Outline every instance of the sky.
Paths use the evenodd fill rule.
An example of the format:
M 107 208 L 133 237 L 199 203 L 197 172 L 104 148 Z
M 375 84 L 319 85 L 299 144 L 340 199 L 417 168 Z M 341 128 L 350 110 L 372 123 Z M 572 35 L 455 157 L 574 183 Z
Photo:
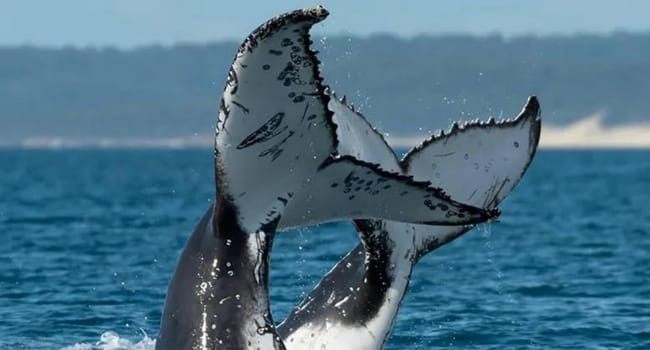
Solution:
M 375 33 L 389 33 L 404 37 L 410 37 L 422 34 L 467 33 L 481 35 L 500 33 L 506 36 L 529 34 L 544 35 L 586 33 L 609 33 L 613 31 L 650 31 L 650 0 L 541 0 L 537 1 L 517 0 L 391 0 L 361 1 L 339 0 L 324 0 L 320 2 L 289 0 L 278 1 L 260 0 L 243 1 L 191 0 L 0 0 L 0 46 L 30 45 L 52 47 L 71 46 L 84 47 L 100 47 L 111 46 L 130 48 L 155 44 L 170 45 L 177 43 L 199 43 L 223 40 L 239 40 L 266 19 L 286 11 L 301 7 L 323 4 L 332 13 L 326 21 L 315 28 L 316 33 L 322 35 L 344 34 L 365 36 Z

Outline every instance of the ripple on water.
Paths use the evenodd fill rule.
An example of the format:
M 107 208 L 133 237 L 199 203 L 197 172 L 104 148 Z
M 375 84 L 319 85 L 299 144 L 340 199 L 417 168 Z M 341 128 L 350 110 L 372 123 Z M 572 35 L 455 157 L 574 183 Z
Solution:
M 602 349 L 611 348 L 650 349 L 650 234 L 650 212 L 648 208 L 650 157 L 647 152 L 540 152 L 522 183 L 503 204 L 501 221 L 475 230 L 424 258 L 418 266 L 386 349 Z M 167 285 L 184 242 L 214 197 L 212 152 L 206 151 L 74 151 L 46 152 L 0 151 L 0 163 L 14 166 L 0 176 L 0 321 L 0 349 L 153 349 Z M 274 318 L 279 322 L 332 265 L 359 242 L 350 223 L 322 225 L 278 234 L 272 256 L 271 290 Z

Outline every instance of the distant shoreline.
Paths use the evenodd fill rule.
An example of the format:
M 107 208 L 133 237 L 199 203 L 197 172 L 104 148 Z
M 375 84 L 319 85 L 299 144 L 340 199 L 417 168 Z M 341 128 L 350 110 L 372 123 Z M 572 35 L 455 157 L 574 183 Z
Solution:
M 543 124 L 539 149 L 595 149 L 650 149 L 650 122 L 646 122 L 606 126 L 602 124 L 603 117 L 599 115 L 594 115 L 582 119 L 563 127 Z M 207 149 L 213 147 L 214 140 L 213 136 L 203 135 L 194 135 L 186 137 L 148 138 L 90 138 L 86 139 L 58 137 L 32 137 L 14 142 L 0 142 L 0 149 Z M 395 149 L 408 149 L 418 144 L 430 136 L 424 134 L 410 135 L 401 135 L 385 134 L 387 142 Z M 433 134 L 438 135 L 440 130 Z

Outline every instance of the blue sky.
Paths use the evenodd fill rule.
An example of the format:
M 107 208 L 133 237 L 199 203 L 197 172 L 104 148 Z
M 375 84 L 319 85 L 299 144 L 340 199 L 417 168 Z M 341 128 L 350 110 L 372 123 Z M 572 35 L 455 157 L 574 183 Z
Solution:
M 156 43 L 169 45 L 178 42 L 202 42 L 229 39 L 239 40 L 252 29 L 271 16 L 299 7 L 315 5 L 319 2 L 289 0 L 278 1 L 260 0 L 246 1 L 190 0 L 0 0 L 0 46 L 26 44 L 55 47 L 66 45 L 83 46 L 117 46 L 125 48 Z M 572 34 L 577 32 L 606 33 L 616 30 L 637 31 L 650 31 L 650 1 L 642 0 L 605 1 L 599 0 L 443 0 L 433 1 L 385 0 L 367 1 L 325 0 L 320 2 L 332 12 L 330 18 L 315 29 L 317 33 L 328 35 L 345 33 L 364 35 L 380 32 L 409 37 L 420 34 L 461 33 L 485 34 L 497 32 L 509 36 L 523 34 Z

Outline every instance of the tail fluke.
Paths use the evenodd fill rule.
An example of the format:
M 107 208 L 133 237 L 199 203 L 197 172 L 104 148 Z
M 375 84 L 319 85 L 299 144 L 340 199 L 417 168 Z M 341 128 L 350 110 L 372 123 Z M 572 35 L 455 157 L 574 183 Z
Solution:
M 336 144 L 335 127 L 331 120 L 332 114 L 327 107 L 329 97 L 325 93 L 318 67 L 319 62 L 314 51 L 310 47 L 311 41 L 309 31 L 312 26 L 327 17 L 328 12 L 321 6 L 295 11 L 273 18 L 253 31 L 242 44 L 229 71 L 220 109 L 216 140 L 218 191 L 235 203 L 239 211 L 242 227 L 258 227 L 277 218 L 284 207 L 284 201 L 301 187 L 304 181 L 315 172 L 320 165 L 332 152 Z M 258 213 L 267 213 L 265 218 L 260 221 Z
M 381 134 L 371 126 L 364 116 L 350 107 L 341 99 L 326 91 L 330 98 L 328 106 L 333 113 L 333 121 L 336 126 L 337 144 L 336 154 L 328 158 L 310 180 L 305 190 L 293 197 L 288 203 L 284 214 L 281 218 L 278 227 L 282 229 L 302 225 L 349 218 L 374 218 L 426 224 L 453 225 L 464 225 L 485 221 L 499 214 L 496 210 L 485 211 L 457 202 L 445 194 L 442 189 L 432 186 L 428 180 L 414 181 L 411 177 L 401 174 L 402 168 L 394 153 Z
M 377 165 L 361 161 L 351 156 L 336 156 L 328 159 L 317 174 L 313 177 L 307 190 L 302 192 L 288 203 L 285 214 L 280 219 L 279 227 L 283 228 L 347 218 L 378 218 L 428 224 L 451 225 L 460 225 L 483 222 L 497 215 L 497 210 L 485 211 L 456 202 L 439 190 L 431 187 L 429 182 L 418 182 L 409 177 L 383 170 Z
M 367 119 L 358 111 L 351 106 L 347 105 L 345 97 L 339 98 L 333 93 L 326 91 L 331 97 L 329 103 L 329 109 L 334 113 L 333 120 L 337 127 L 336 132 L 339 142 L 337 149 L 338 154 L 343 155 L 349 155 L 367 162 L 377 164 L 384 170 L 397 173 L 402 172 L 400 162 L 393 150 L 386 142 L 383 135 L 369 123 Z
M 515 119 L 496 122 L 492 119 L 486 122 L 473 122 L 460 126 L 455 123 L 447 133 L 443 132 L 425 141 L 407 154 L 402 161 L 403 166 L 407 173 L 418 180 L 428 180 L 445 189 L 450 196 L 464 203 L 486 209 L 495 208 L 514 188 L 523 176 L 531 162 L 537 149 L 541 130 L 540 108 L 536 97 L 531 97 L 520 114 Z M 383 223 L 384 228 L 392 239 L 401 239 L 405 232 L 412 232 L 417 258 L 451 241 L 468 231 L 474 226 L 449 227 L 416 225 L 388 221 Z
M 445 189 L 448 194 L 459 201 L 484 208 L 494 208 L 511 191 L 521 178 L 531 162 L 537 147 L 541 130 L 540 109 L 536 97 L 530 97 L 522 112 L 513 120 L 496 121 L 492 118 L 486 122 L 473 122 L 460 125 L 454 123 L 447 133 L 441 131 L 439 136 L 432 137 L 410 151 L 402 161 L 406 173 L 418 180 L 427 180 Z
M 216 139 L 217 187 L 221 197 L 233 203 L 237 209 L 240 227 L 252 231 L 281 217 L 280 228 L 332 220 L 363 217 L 397 219 L 409 222 L 447 224 L 468 224 L 486 220 L 495 214 L 456 203 L 425 182 L 417 182 L 400 175 L 393 169 L 385 149 L 373 152 L 383 141 L 361 115 L 349 110 L 346 105 L 332 99 L 322 82 L 315 52 L 311 49 L 310 28 L 329 14 L 323 7 L 295 11 L 275 18 L 254 30 L 240 47 L 230 70 L 221 105 Z M 402 215 L 398 209 L 400 201 L 412 201 L 413 214 Z M 364 184 L 346 185 L 351 178 L 364 179 Z M 333 180 L 341 183 L 341 189 L 332 188 Z M 378 209 L 357 208 L 375 204 Z M 386 169 L 371 162 L 384 162 Z M 352 156 L 370 157 L 370 161 Z M 334 122 L 335 112 L 340 119 Z

